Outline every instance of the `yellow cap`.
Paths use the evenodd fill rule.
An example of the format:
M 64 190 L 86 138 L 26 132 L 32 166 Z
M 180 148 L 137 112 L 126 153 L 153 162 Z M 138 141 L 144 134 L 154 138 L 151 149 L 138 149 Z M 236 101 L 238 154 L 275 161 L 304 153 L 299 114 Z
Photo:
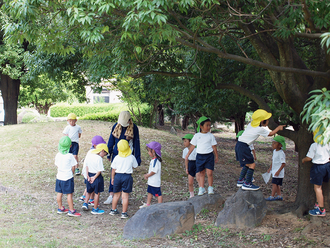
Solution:
M 260 122 L 264 120 L 268 120 L 272 115 L 273 114 L 269 113 L 266 111 L 262 109 L 259 109 L 255 111 L 252 116 L 252 120 L 251 125 L 252 127 L 256 127 L 260 125 Z
M 117 144 L 118 151 L 118 155 L 121 157 L 125 157 L 124 158 L 130 155 L 131 155 L 132 152 L 127 141 L 128 140 L 121 139 L 123 140 L 120 140 Z
M 91 151 L 91 153 L 96 154 L 100 153 L 102 150 L 103 150 L 108 153 L 109 153 L 107 145 L 102 143 L 102 144 L 97 145 L 95 149 Z
M 77 118 L 77 117 L 74 113 L 70 113 L 67 118 L 68 120 L 73 119 L 71 120 L 76 120 Z

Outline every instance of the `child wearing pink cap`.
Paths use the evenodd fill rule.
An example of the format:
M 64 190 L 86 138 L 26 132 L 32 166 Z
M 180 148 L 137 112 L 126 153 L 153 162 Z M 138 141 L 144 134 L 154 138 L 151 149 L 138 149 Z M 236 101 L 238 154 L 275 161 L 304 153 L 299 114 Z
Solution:
M 150 206 L 151 202 L 153 196 L 157 197 L 158 201 L 158 203 L 162 203 L 163 199 L 160 186 L 161 184 L 161 160 L 162 162 L 161 155 L 161 144 L 157 142 L 153 141 L 146 145 L 147 147 L 148 152 L 149 156 L 153 159 L 150 162 L 149 169 L 148 173 L 144 175 L 144 179 L 148 180 L 148 188 L 147 190 L 148 194 L 147 199 L 147 203 L 144 203 L 140 208 L 146 207 Z

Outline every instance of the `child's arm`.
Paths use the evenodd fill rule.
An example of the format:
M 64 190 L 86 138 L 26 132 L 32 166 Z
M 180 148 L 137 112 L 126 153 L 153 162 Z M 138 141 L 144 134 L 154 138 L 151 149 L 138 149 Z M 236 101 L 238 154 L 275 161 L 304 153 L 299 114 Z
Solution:
M 189 174 L 188 169 L 188 160 L 185 159 L 184 161 L 185 163 L 186 174 Z
M 272 136 L 276 134 L 278 131 L 283 130 L 283 128 L 287 125 L 280 125 L 272 131 L 270 132 L 268 136 Z
M 79 133 L 79 138 L 81 138 L 81 133 Z
M 313 160 L 312 159 L 312 158 L 306 157 L 302 159 L 302 163 L 308 162 Z
M 257 160 L 256 154 L 254 148 L 252 151 L 254 159 L 255 160 Z
M 217 149 L 216 145 L 213 145 L 212 148 L 213 148 L 213 152 L 215 156 L 215 163 L 219 162 L 218 161 L 218 156 Z
M 90 177 L 90 181 L 88 181 L 92 184 L 95 180 L 101 173 L 101 171 L 99 171 L 92 177 Z
M 267 169 L 267 173 L 270 173 L 272 168 L 272 162 L 268 170 Z
M 90 181 L 89 173 L 88 168 L 88 166 L 86 166 L 86 171 L 87 181 Z
M 186 163 L 188 163 L 188 158 L 192 152 L 195 148 L 195 146 L 191 145 L 189 148 L 189 150 L 185 158 Z
M 281 167 L 279 169 L 275 174 L 274 176 L 279 176 L 279 175 L 281 171 L 285 166 L 285 163 L 282 163 Z
M 151 172 L 144 175 L 144 179 L 146 179 L 147 181 L 148 177 L 154 176 L 152 175 L 157 174 L 155 172 L 151 171 Z
M 113 186 L 115 174 L 116 169 L 113 169 L 112 167 L 111 179 L 111 183 Z

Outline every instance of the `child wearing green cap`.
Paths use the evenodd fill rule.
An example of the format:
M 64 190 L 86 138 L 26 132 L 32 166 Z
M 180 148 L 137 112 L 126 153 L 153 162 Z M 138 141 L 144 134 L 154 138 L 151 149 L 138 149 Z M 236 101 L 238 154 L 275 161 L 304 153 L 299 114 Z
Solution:
M 284 176 L 284 168 L 286 163 L 284 150 L 286 149 L 285 137 L 278 135 L 274 137 L 272 144 L 273 152 L 272 163 L 269 168 L 267 172 L 272 174 L 272 191 L 271 195 L 267 198 L 264 199 L 267 201 L 274 201 L 278 200 L 282 201 L 284 199 L 281 195 L 281 188 Z M 275 194 L 277 194 L 276 198 Z
M 188 186 L 190 194 L 190 198 L 193 197 L 194 197 L 194 185 L 193 187 L 194 182 L 194 178 L 196 175 L 196 159 L 197 153 L 195 147 L 192 152 L 188 158 L 188 161 L 185 160 L 185 167 L 186 173 L 188 176 Z M 182 158 L 185 159 L 185 158 L 188 153 L 191 146 L 192 146 L 190 142 L 192 140 L 193 136 L 192 134 L 187 134 L 182 138 L 185 148 L 183 151 Z
M 56 181 L 55 192 L 57 192 L 57 198 L 58 208 L 57 213 L 60 214 L 66 213 L 70 216 L 77 217 L 82 215 L 76 211 L 73 207 L 73 202 L 74 182 L 73 175 L 74 169 L 77 163 L 73 155 L 69 152 L 71 145 L 71 140 L 68 136 L 63 136 L 59 142 L 58 148 L 59 152 L 56 155 L 55 160 L 55 164 L 58 168 L 57 176 L 56 177 Z M 65 208 L 62 204 L 62 200 L 63 194 L 67 194 L 67 198 L 69 209 L 65 209 Z
M 242 169 L 239 178 L 236 185 L 244 190 L 259 190 L 259 186 L 254 185 L 252 182 L 255 166 L 254 158 L 249 147 L 260 135 L 266 137 L 275 135 L 278 131 L 283 130 L 285 125 L 280 125 L 272 131 L 267 130 L 265 127 L 267 127 L 269 123 L 269 118 L 273 115 L 262 109 L 258 109 L 253 113 L 252 118 L 252 122 L 248 124 L 248 125 L 242 135 L 239 137 L 235 147 L 236 160 L 241 164 L 245 165 Z
M 197 122 L 198 126 L 197 130 L 198 132 L 194 136 L 190 143 L 193 145 L 189 149 L 188 153 L 185 158 L 187 164 L 188 163 L 189 157 L 193 151 L 196 145 L 197 146 L 196 151 L 197 152 L 196 159 L 196 173 L 200 173 L 197 177 L 199 186 L 199 190 L 198 195 L 202 195 L 206 193 L 204 186 L 205 180 L 205 173 L 208 177 L 208 194 L 214 194 L 213 183 L 213 178 L 214 164 L 218 162 L 217 145 L 214 135 L 212 135 L 210 131 L 211 129 L 211 120 L 203 115 Z

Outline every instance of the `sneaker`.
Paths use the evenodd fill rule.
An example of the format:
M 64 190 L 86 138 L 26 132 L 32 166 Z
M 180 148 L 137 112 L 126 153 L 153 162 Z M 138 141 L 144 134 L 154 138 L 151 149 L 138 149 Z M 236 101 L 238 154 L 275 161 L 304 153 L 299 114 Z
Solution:
M 309 211 L 309 215 L 322 217 L 326 216 L 326 213 L 325 208 L 322 212 L 318 206 L 317 208 Z
M 112 208 L 109 214 L 112 215 L 118 215 L 119 213 L 117 209 L 113 210 Z
M 68 214 L 68 215 L 73 217 L 77 217 L 81 216 L 81 214 L 77 212 L 75 211 L 77 210 L 70 211 L 69 209 Z
M 88 203 L 89 206 L 94 206 L 94 200 L 92 199 L 90 199 Z
M 105 202 L 103 203 L 106 205 L 108 205 L 112 203 L 113 197 L 114 196 L 109 196 Z
M 143 203 L 143 205 L 139 206 L 140 209 L 146 207 L 147 207 L 151 206 L 146 203 Z
M 79 201 L 84 202 L 86 197 L 87 196 L 83 195 L 79 198 Z
M 248 183 L 248 184 L 244 182 L 242 186 L 242 189 L 245 190 L 259 190 L 260 187 L 252 184 L 253 183 Z
M 242 187 L 243 183 L 244 185 L 245 180 L 243 178 L 242 180 L 238 180 L 237 183 L 237 187 Z
M 199 190 L 198 195 L 200 196 L 206 193 L 206 192 L 205 188 L 200 187 Z
M 315 203 L 314 208 L 314 209 L 319 208 L 319 207 L 318 203 Z
M 91 214 L 104 214 L 104 210 L 100 210 L 99 208 L 95 208 L 97 209 L 92 208 Z
M 79 169 L 77 167 L 75 170 L 75 175 L 80 175 L 81 173 Z
M 83 203 L 82 209 L 84 210 L 88 210 L 88 204 L 87 203 Z
M 68 211 L 70 210 L 66 209 L 65 208 L 63 205 L 62 209 L 58 209 L 57 212 L 59 214 L 68 213 Z
M 252 183 L 256 181 L 255 180 L 253 176 L 251 181 Z
M 275 201 L 276 199 L 276 197 L 270 196 L 269 197 L 264 199 L 267 201 Z
M 209 196 L 210 194 L 214 194 L 214 188 L 211 186 L 209 186 L 208 188 L 208 192 Z
M 277 196 L 276 195 L 275 200 L 279 201 L 283 201 L 283 197 L 281 196 Z
M 126 212 L 121 214 L 121 219 L 125 219 L 129 218 L 128 214 Z

